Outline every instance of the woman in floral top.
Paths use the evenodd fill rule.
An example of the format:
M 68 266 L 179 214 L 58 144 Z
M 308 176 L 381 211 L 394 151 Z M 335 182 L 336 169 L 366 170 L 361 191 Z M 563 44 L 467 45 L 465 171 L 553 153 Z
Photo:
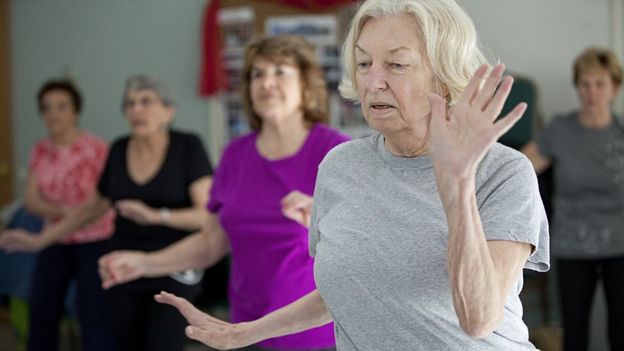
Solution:
M 61 80 L 45 82 L 38 95 L 39 110 L 48 133 L 47 137 L 36 144 L 31 153 L 26 191 L 26 207 L 33 213 L 45 219 L 46 227 L 56 223 L 72 211 L 86 203 L 93 195 L 108 152 L 108 147 L 105 141 L 81 129 L 78 124 L 82 103 L 81 94 L 70 81 Z M 59 324 L 69 283 L 74 279 L 77 283 L 77 299 L 78 315 L 81 325 L 82 349 L 86 351 L 115 349 L 103 292 L 97 269 L 97 260 L 104 250 L 104 242 L 113 234 L 114 212 L 109 211 L 92 223 L 71 233 L 58 242 L 46 247 L 41 245 L 25 251 L 39 251 L 31 292 L 30 325 L 28 350 L 58 350 L 59 338 Z M 18 231 L 5 232 L 0 240 L 0 246 L 9 251 L 23 251 L 23 248 L 6 245 L 12 235 L 25 233 Z

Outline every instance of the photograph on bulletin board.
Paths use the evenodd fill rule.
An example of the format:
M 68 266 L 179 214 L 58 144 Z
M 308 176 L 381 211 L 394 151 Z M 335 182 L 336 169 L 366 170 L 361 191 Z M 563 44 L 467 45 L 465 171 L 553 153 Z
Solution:
M 222 37 L 223 58 L 228 82 L 228 91 L 223 96 L 225 114 L 227 119 L 226 127 L 227 129 L 226 133 L 228 140 L 246 133 L 250 130 L 243 109 L 239 91 L 240 77 L 240 73 L 243 63 L 243 57 L 245 45 L 250 41 L 255 34 L 255 12 L 253 8 L 248 6 L 240 7 L 221 9 L 219 13 L 219 24 L 221 29 Z

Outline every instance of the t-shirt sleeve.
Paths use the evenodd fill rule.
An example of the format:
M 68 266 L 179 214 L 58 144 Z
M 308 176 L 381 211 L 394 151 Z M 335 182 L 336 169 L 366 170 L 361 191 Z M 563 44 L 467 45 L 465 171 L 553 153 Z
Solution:
M 523 242 L 531 244 L 534 248 L 524 268 L 543 272 L 548 270 L 550 265 L 548 224 L 547 219 L 539 191 L 536 177 L 530 162 L 526 157 L 519 157 L 505 163 L 499 168 L 480 187 L 477 192 L 479 211 L 487 240 L 502 240 Z
M 187 158 L 186 166 L 187 184 L 191 184 L 198 179 L 205 176 L 212 175 L 213 172 L 212 167 L 204 147 L 200 139 L 195 135 L 189 134 L 186 143 L 185 155 Z

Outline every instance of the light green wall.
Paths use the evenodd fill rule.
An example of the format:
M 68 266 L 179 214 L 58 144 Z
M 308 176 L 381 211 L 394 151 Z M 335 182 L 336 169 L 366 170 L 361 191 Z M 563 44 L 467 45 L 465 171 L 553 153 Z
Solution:
M 197 95 L 200 49 L 201 22 L 206 0 L 80 0 L 11 0 L 11 69 L 14 152 L 16 163 L 16 193 L 20 194 L 30 149 L 37 140 L 45 136 L 45 131 L 37 113 L 35 98 L 36 92 L 46 79 L 71 74 L 82 90 L 85 100 L 81 123 L 84 128 L 111 140 L 127 131 L 127 126 L 119 108 L 124 81 L 129 74 L 148 73 L 159 76 L 167 82 L 177 98 L 177 117 L 174 125 L 182 129 L 193 130 L 205 138 L 209 131 L 208 103 Z

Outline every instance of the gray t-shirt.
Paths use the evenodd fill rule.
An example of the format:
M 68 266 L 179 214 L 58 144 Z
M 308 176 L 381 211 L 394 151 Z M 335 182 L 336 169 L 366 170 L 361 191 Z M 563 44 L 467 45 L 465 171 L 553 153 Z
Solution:
M 310 251 L 315 257 L 315 281 L 335 322 L 337 346 L 340 351 L 461 350 L 534 350 L 528 339 L 528 331 L 522 320 L 522 308 L 518 295 L 522 287 L 521 277 L 507 298 L 502 323 L 490 336 L 481 340 L 473 339 L 462 331 L 453 307 L 447 261 L 448 228 L 444 210 L 440 201 L 430 157 L 401 158 L 388 153 L 383 142 L 383 136 L 377 134 L 367 138 L 345 143 L 333 149 L 321 164 L 317 181 L 310 234 Z M 487 239 L 520 241 L 532 244 L 535 248 L 525 266 L 531 269 L 545 272 L 549 266 L 548 235 L 547 222 L 538 190 L 535 174 L 529 161 L 522 154 L 496 143 L 480 164 L 477 175 L 477 201 Z
M 563 258 L 579 258 L 583 259 L 604 258 L 624 255 L 624 132 L 617 122 L 612 123 L 609 127 L 600 129 L 584 128 L 578 121 L 576 112 L 565 116 L 556 118 L 542 131 L 537 140 L 538 147 L 541 153 L 554 161 L 554 216 L 552 226 L 552 255 Z

